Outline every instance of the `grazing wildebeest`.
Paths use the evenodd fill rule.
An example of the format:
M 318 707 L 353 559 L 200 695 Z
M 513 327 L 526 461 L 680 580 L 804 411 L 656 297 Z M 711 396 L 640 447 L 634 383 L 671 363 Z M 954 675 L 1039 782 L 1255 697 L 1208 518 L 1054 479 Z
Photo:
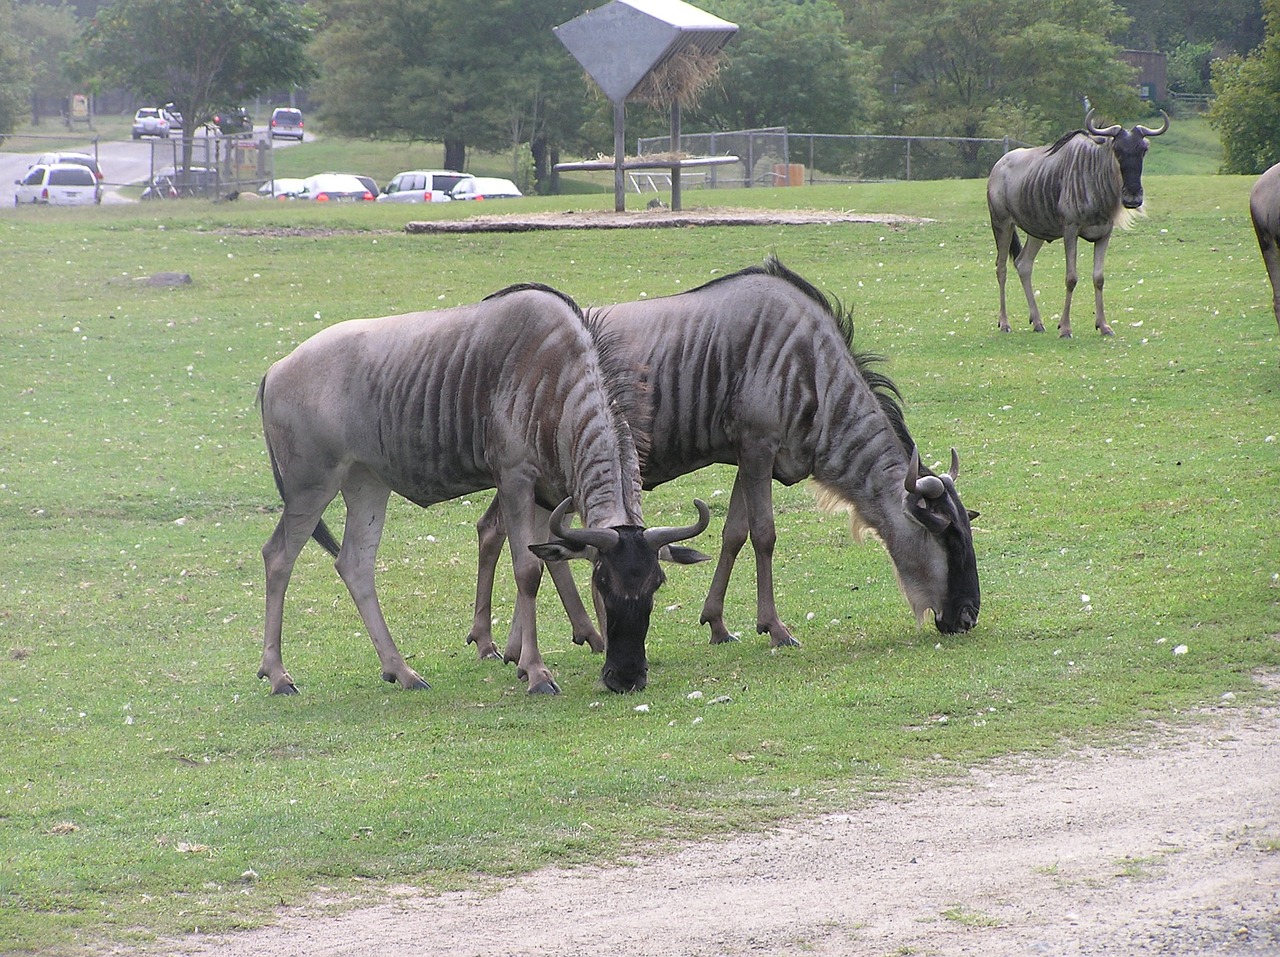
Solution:
M 1280 327 L 1280 237 L 1280 164 L 1276 164 L 1261 174 L 1251 190 L 1249 204 L 1251 217 L 1262 256 L 1273 292 L 1273 312 Z
M 950 472 L 936 476 L 921 467 L 891 381 L 872 367 L 873 358 L 853 352 L 851 319 L 810 284 L 770 257 L 763 266 L 745 269 L 682 294 L 606 307 L 594 315 L 622 360 L 636 372 L 635 387 L 626 400 L 627 415 L 645 422 L 651 440 L 642 464 L 645 489 L 714 463 L 737 465 L 717 568 L 700 617 L 715 643 L 733 640 L 723 620 L 725 593 L 736 556 L 749 537 L 755 550 L 757 578 L 757 631 L 769 633 L 771 647 L 797 644 L 775 607 L 772 560 L 776 537 L 771 481 L 790 485 L 812 475 L 823 507 L 849 513 L 855 538 L 871 532 L 885 543 L 904 593 L 919 622 L 930 609 L 941 633 L 964 633 L 976 624 L 981 600 L 970 520 L 954 486 L 959 464 L 953 449 Z M 489 642 L 491 585 L 503 539 L 501 506 L 496 500 L 478 524 L 480 555 L 476 614 L 468 641 Z M 563 566 L 550 571 L 573 622 L 574 641 L 600 644 Z
M 989 176 L 987 194 L 991 225 L 997 248 L 996 270 L 999 287 L 999 329 L 1008 332 L 1005 292 L 1007 259 L 1011 254 L 1030 308 L 1030 322 L 1035 332 L 1045 331 L 1030 280 L 1035 258 L 1043 243 L 1062 238 L 1066 261 L 1066 295 L 1058 330 L 1063 338 L 1071 337 L 1070 307 L 1077 280 L 1077 238 L 1094 242 L 1093 283 L 1095 294 L 1095 326 L 1104 336 L 1113 334 L 1103 315 L 1103 262 L 1114 225 L 1126 226 L 1144 201 L 1141 179 L 1144 156 L 1148 149 L 1147 138 L 1164 134 L 1170 123 L 1166 113 L 1163 127 L 1154 130 L 1140 125 L 1126 131 L 1120 124 L 1100 129 L 1093 125 L 1093 110 L 1086 116 L 1086 129 L 1069 132 L 1052 145 L 1011 150 L 996 162 Z M 1023 247 L 1015 229 L 1020 228 L 1029 235 Z
M 374 589 L 374 568 L 391 491 L 423 506 L 494 486 L 510 527 L 518 595 L 507 651 L 532 692 L 557 693 L 558 687 L 538 652 L 534 604 L 542 567 L 536 552 L 555 558 L 588 557 L 596 564 L 593 577 L 607 612 L 608 651 L 601 676 L 613 691 L 643 687 L 646 668 L 644 644 L 654 592 L 663 581 L 657 552 L 705 529 L 710 513 L 698 502 L 699 523 L 685 528 L 642 528 L 638 454 L 628 425 L 614 409 L 620 371 L 598 352 L 582 314 L 568 298 L 544 286 L 510 286 L 477 305 L 340 323 L 308 339 L 267 371 L 258 390 L 267 448 L 285 510 L 263 550 L 266 572 L 266 615 L 261 676 L 270 679 L 273 694 L 297 691 L 283 665 L 280 650 L 284 597 L 293 566 L 307 539 L 313 537 L 333 555 L 379 655 L 384 679 L 412 689 L 427 685 L 406 663 L 390 636 Z M 322 519 L 325 507 L 341 491 L 346 507 L 345 530 L 340 548 Z M 546 507 L 558 502 L 555 541 L 535 545 L 546 529 Z M 586 527 L 563 528 L 570 497 Z

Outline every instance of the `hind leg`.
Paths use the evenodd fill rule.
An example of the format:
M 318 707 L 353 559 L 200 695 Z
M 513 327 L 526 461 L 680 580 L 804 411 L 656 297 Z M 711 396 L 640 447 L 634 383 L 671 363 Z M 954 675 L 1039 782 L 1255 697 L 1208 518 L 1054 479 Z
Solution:
M 1010 332 L 1010 327 L 1007 316 L 1006 295 L 1007 264 L 1013 236 L 1014 225 L 1010 222 L 997 227 L 993 224 L 993 231 L 997 247 L 996 271 L 999 293 L 998 329 L 1003 332 Z
M 376 555 L 385 523 L 386 508 L 390 492 L 386 485 L 371 476 L 353 474 L 344 485 L 342 492 L 347 509 L 345 531 L 336 566 L 360 613 L 381 663 L 383 680 L 397 682 L 405 689 L 424 689 L 430 686 L 406 662 L 392 639 L 380 608 L 374 583 Z
M 318 524 L 328 503 L 336 495 L 336 490 L 323 490 L 307 495 L 299 494 L 286 501 L 283 513 L 274 531 L 262 549 L 266 578 L 266 607 L 262 661 L 257 677 L 270 679 L 271 694 L 297 694 L 297 688 L 282 663 L 281 644 L 284 601 L 286 592 L 296 560 Z
M 1035 332 L 1043 332 L 1044 328 L 1032 285 L 1032 273 L 1035 259 L 1040 249 L 1043 245 L 1043 241 L 1029 235 L 1027 241 L 1022 250 L 1015 259 L 1015 265 L 1029 308 L 1031 325 Z
M 492 637 L 492 597 L 497 565 L 506 541 L 506 533 L 498 500 L 496 496 L 476 525 L 478 544 L 478 563 L 476 592 L 472 627 L 465 641 L 476 644 L 479 659 L 501 658 Z

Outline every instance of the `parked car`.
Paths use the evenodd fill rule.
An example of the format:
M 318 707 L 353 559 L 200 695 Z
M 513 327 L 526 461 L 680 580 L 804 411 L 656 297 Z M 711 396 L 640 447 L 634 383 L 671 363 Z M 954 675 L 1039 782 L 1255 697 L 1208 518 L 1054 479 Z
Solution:
M 304 124 L 302 112 L 298 109 L 281 107 L 274 110 L 271 117 L 269 128 L 271 137 L 294 137 L 300 142 L 303 138 L 303 128 Z
M 152 136 L 160 138 L 168 138 L 173 128 L 173 117 L 167 110 L 160 108 L 144 107 L 137 110 L 132 124 L 131 133 L 133 139 L 137 140 L 144 136 Z M 181 122 L 177 127 L 181 130 Z
M 259 194 L 266 197 L 283 200 L 296 198 L 305 186 L 305 181 L 300 178 L 278 178 L 266 182 L 258 190 Z
M 203 167 L 191 167 L 187 169 L 178 169 L 171 166 L 163 169 L 143 192 L 139 198 L 144 201 L 166 199 L 202 197 L 216 194 L 217 184 L 217 170 Z
M 307 178 L 301 191 L 297 194 L 297 198 L 321 202 L 352 201 L 372 201 L 376 198 L 374 193 L 356 177 L 350 174 L 330 173 L 322 173 Z
M 212 123 L 222 135 L 234 135 L 253 132 L 252 118 L 244 107 L 238 107 L 230 110 L 219 111 L 213 118 Z
M 316 175 L 331 175 L 352 176 L 361 182 L 376 200 L 380 191 L 379 187 L 375 179 L 367 175 L 359 174 L 340 173 L 332 171 L 326 171 L 325 173 Z
M 450 192 L 451 198 L 455 200 L 477 200 L 522 197 L 522 193 L 512 181 L 507 179 L 487 177 L 470 177 L 460 181 Z
M 58 151 L 41 154 L 32 165 L 50 165 L 56 163 L 74 163 L 87 167 L 94 175 L 98 184 L 97 191 L 97 202 L 101 202 L 102 197 L 104 177 L 97 159 L 88 153 L 68 151 Z
M 15 207 L 24 204 L 65 205 L 93 205 L 101 200 L 100 184 L 93 172 L 85 166 L 77 163 L 53 163 L 48 165 L 38 164 L 30 168 L 25 176 L 15 182 Z
M 412 170 L 399 173 L 392 179 L 382 194 L 377 197 L 378 201 L 415 203 L 432 202 L 446 202 L 452 199 L 450 193 L 462 180 L 474 178 L 469 174 L 446 170 Z

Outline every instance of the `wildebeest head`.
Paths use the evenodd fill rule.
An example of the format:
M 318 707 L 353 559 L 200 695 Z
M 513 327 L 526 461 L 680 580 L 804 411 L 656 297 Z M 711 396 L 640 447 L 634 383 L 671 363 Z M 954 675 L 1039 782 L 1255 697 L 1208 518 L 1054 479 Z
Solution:
M 695 537 L 707 528 L 710 515 L 708 506 L 699 499 L 694 501 L 700 520 L 691 526 L 646 528 L 626 525 L 607 528 L 568 528 L 564 522 L 572 501 L 566 498 L 552 513 L 549 529 L 556 540 L 529 548 L 544 561 L 584 558 L 593 562 L 592 588 L 600 600 L 606 640 L 605 660 L 601 676 L 606 687 L 616 692 L 640 691 L 646 686 L 648 666 L 645 645 L 655 593 L 666 579 L 659 562 L 660 557 L 685 565 L 707 560 L 709 556 L 690 548 L 670 548 L 674 543 Z
M 1121 124 L 1099 129 L 1092 123 L 1095 111 L 1091 109 L 1086 117 L 1086 130 L 1095 137 L 1110 139 L 1112 151 L 1119 165 L 1122 179 L 1121 201 L 1126 209 L 1137 209 L 1143 205 L 1144 195 L 1141 180 L 1144 157 L 1149 147 L 1147 138 L 1163 134 L 1169 127 L 1168 113 L 1163 114 L 1165 122 L 1160 129 L 1154 130 L 1138 124 L 1126 131 Z
M 959 469 L 958 456 L 953 448 L 950 472 L 942 475 L 920 474 L 919 451 L 913 450 L 905 481 L 905 505 L 907 514 L 924 532 L 910 569 L 899 568 L 899 578 L 903 591 L 921 621 L 926 610 L 933 610 L 937 629 L 944 634 L 965 633 L 976 624 L 980 606 L 980 590 L 970 520 L 978 515 L 969 511 L 961 503 L 955 484 Z

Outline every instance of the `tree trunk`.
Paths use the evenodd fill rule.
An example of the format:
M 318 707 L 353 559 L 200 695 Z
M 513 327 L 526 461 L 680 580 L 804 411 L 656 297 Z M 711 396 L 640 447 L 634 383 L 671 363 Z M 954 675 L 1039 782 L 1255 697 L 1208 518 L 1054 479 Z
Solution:
M 465 169 L 465 158 L 466 146 L 464 141 L 454 138 L 445 138 L 444 143 L 445 152 L 444 157 L 444 168 L 461 172 Z
M 540 195 L 549 195 L 549 180 L 548 145 L 545 137 L 537 136 L 530 140 L 530 149 L 534 165 L 534 171 L 535 191 Z

